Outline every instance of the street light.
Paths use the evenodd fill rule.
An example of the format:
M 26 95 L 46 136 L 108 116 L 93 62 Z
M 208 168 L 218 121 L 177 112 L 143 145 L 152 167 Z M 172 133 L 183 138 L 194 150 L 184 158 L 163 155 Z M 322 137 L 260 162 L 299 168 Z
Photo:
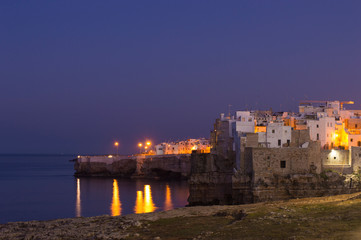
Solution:
M 138 146 L 140 150 L 140 155 L 142 151 L 142 149 L 143 144 L 142 143 L 138 143 Z
M 114 144 L 115 148 L 116 146 L 117 152 L 117 156 L 118 154 L 119 141 L 118 143 L 117 140 Z
M 151 144 L 150 140 L 149 142 L 148 140 L 146 143 L 147 146 L 150 146 Z

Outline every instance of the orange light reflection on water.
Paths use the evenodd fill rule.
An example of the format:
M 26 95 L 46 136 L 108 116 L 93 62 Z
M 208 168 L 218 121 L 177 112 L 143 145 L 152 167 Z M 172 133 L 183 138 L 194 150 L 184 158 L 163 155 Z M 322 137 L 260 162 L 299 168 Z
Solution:
M 77 178 L 77 186 L 76 201 L 76 217 L 81 217 L 81 199 L 80 184 L 80 180 L 81 179 Z
M 121 215 L 121 209 L 122 211 L 121 204 L 119 197 L 119 192 L 118 183 L 116 179 L 114 179 L 113 182 L 113 196 L 111 206 L 111 215 L 113 216 L 117 216 Z
M 166 186 L 166 192 L 164 205 L 164 209 L 165 211 L 173 209 L 173 206 L 171 196 L 171 190 L 168 184 Z
M 155 211 L 156 208 L 154 203 L 153 202 L 151 193 L 151 189 L 150 185 L 145 185 L 144 188 L 144 212 L 146 213 Z
M 139 213 L 144 213 L 144 208 L 143 193 L 142 191 L 137 191 L 137 195 L 136 202 L 134 210 L 134 212 L 138 214 Z
M 152 197 L 151 189 L 150 185 L 144 185 L 144 198 L 143 196 L 143 192 L 141 191 L 137 191 L 137 196 L 135 205 L 134 210 L 135 213 L 143 213 L 154 212 L 157 208 L 154 203 Z

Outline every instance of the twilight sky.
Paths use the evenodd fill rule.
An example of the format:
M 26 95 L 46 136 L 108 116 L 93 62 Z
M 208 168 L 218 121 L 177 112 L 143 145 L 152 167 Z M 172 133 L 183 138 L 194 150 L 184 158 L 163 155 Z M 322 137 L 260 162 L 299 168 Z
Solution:
M 228 104 L 232 104 L 232 111 L 249 108 L 283 110 L 297 110 L 298 101 L 306 99 L 319 100 L 355 100 L 354 109 L 361 109 L 361 1 L 238 1 L 185 1 L 89 1 L 24 1 L 2 0 L 0 6 L 0 153 L 114 153 L 113 141 L 120 140 L 120 153 L 131 153 L 137 150 L 136 144 L 147 137 L 155 142 L 208 136 L 215 118 L 222 112 L 227 112 Z

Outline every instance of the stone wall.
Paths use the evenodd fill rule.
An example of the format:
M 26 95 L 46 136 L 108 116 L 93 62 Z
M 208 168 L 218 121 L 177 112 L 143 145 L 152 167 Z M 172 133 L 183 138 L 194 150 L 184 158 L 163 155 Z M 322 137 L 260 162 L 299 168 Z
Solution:
M 250 148 L 246 150 L 250 152 L 247 156 L 247 165 L 251 167 L 252 172 L 247 173 L 252 173 L 254 181 L 258 181 L 259 178 L 262 178 L 272 176 L 275 174 L 282 175 L 293 174 L 298 173 L 298 174 L 311 172 L 320 173 L 321 171 L 321 160 L 319 154 L 319 142 L 311 142 L 308 148 L 295 148 L 291 147 L 287 148 Z
M 321 154 L 322 164 L 325 165 L 351 165 L 350 158 L 350 151 L 348 150 L 337 150 L 334 149 L 330 150 L 321 150 Z
M 88 176 L 111 177 L 122 177 L 167 178 L 188 178 L 190 173 L 190 154 L 180 154 L 178 155 L 159 155 L 121 156 L 83 156 L 77 159 L 74 166 L 76 171 L 74 176 Z
M 351 163 L 353 170 L 353 172 L 359 172 L 361 169 L 361 147 L 351 147 Z
M 271 178 L 262 181 L 260 180 L 252 185 L 252 192 L 253 202 L 259 202 L 280 200 L 284 200 L 294 198 L 316 197 L 350 193 L 355 192 L 360 190 L 360 187 L 353 186 L 351 189 L 349 180 L 346 180 L 346 177 L 335 172 L 325 172 L 321 174 L 290 174 L 286 176 L 276 174 Z
M 291 142 L 290 146 L 293 147 L 299 147 L 303 144 L 311 141 L 310 138 L 309 129 L 305 129 L 303 130 L 292 130 L 291 135 Z
M 360 169 L 361 171 L 361 148 L 359 147 L 351 147 L 351 149 L 349 150 L 321 150 L 321 157 L 324 171 L 325 170 L 332 170 L 338 172 L 342 174 L 350 174 L 359 172 Z

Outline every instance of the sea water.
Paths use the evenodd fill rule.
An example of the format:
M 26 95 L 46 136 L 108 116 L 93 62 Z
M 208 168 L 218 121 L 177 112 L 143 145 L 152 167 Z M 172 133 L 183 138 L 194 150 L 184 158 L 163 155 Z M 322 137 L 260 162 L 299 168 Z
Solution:
M 168 181 L 137 179 L 89 178 L 74 178 L 74 162 L 69 161 L 77 156 L 65 155 L 0 155 L 0 223 L 17 221 L 44 220 L 85 216 L 109 215 L 116 216 L 134 213 L 142 213 L 167 210 L 186 206 L 188 197 L 188 186 L 186 181 Z

